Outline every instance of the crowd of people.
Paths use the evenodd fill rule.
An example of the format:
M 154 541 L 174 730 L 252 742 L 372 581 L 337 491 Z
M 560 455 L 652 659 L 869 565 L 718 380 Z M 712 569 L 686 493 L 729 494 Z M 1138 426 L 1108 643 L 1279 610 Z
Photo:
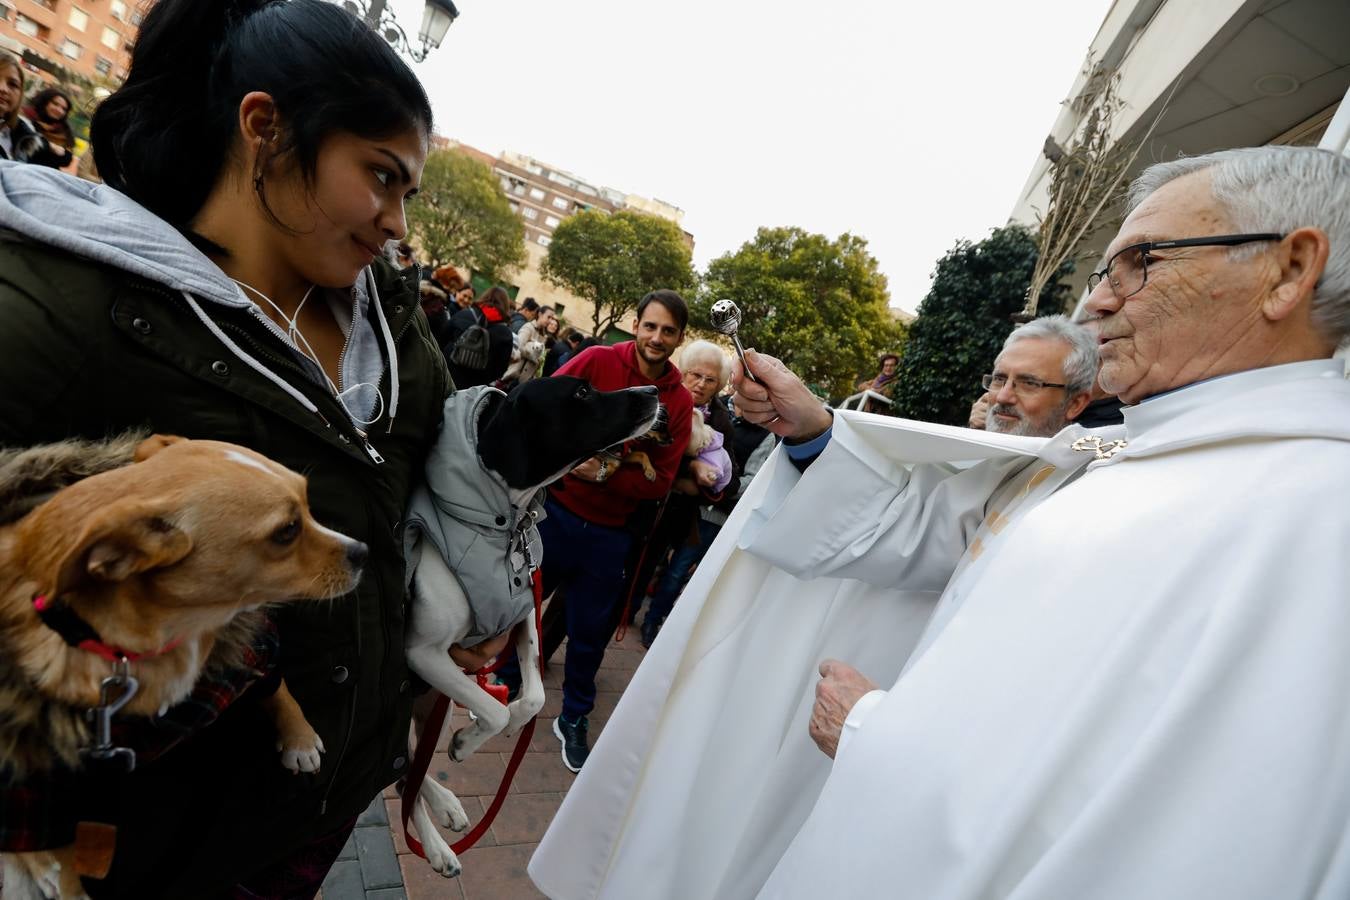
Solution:
M 10 160 L 61 169 L 69 167 L 74 162 L 75 136 L 68 120 L 73 108 L 69 93 L 58 87 L 46 87 L 35 90 L 25 103 L 26 75 L 20 59 L 7 51 L 0 51 L 0 160 Z
M 1350 164 L 1306 147 L 1237 151 L 1149 168 L 1090 295 L 1086 323 L 1050 315 L 1011 332 L 970 411 L 987 459 L 973 467 L 911 462 L 866 430 L 869 418 L 833 414 L 777 359 L 685 339 L 690 312 L 677 291 L 655 289 L 636 304 L 633 339 L 610 345 L 563 326 L 556 310 L 446 265 L 421 269 L 403 213 L 426 161 L 434 120 L 424 88 L 386 42 L 341 6 L 318 0 L 160 0 L 146 13 L 127 80 L 92 115 L 92 155 L 106 186 L 75 180 L 69 94 L 50 87 L 27 96 L 22 66 L 0 53 L 0 305 L 0 380 L 17 388 L 0 394 L 0 446 L 21 447 L 143 430 L 241 443 L 305 475 L 315 519 L 369 546 L 364 576 L 351 596 L 328 606 L 298 605 L 275 614 L 279 644 L 228 691 L 208 684 L 193 694 L 195 731 L 112 781 L 64 771 L 50 786 L 0 784 L 0 851 L 60 840 L 87 813 L 115 818 L 118 849 L 92 897 L 312 897 L 371 799 L 406 774 L 414 680 L 403 657 L 407 583 L 400 529 L 451 391 L 484 384 L 511 391 L 535 378 L 574 376 L 600 390 L 652 386 L 666 413 L 641 465 L 599 454 L 550 487 L 542 519 L 545 659 L 565 644 L 562 710 L 553 723 L 564 766 L 582 776 L 531 870 L 553 897 L 714 896 L 859 896 L 1055 896 L 1344 896 L 1348 889 L 1344 683 L 1345 568 L 1337 541 L 1349 398 L 1332 351 L 1347 334 Z M 741 571 L 743 615 L 720 617 L 785 685 L 734 684 L 691 652 L 716 587 L 685 595 L 691 572 L 745 553 L 761 560 L 763 591 Z M 588 728 L 601 660 L 626 615 L 660 666 L 644 683 L 644 722 L 611 721 L 617 735 L 593 755 Z M 827 624 L 794 642 L 762 640 L 791 630 L 793 603 L 833 604 L 861 583 L 891 592 L 915 609 L 903 634 L 863 626 L 835 645 Z M 293 776 L 280 767 L 261 705 L 279 670 L 328 750 L 319 772 Z M 684 802 L 669 816 L 629 816 L 641 796 L 721 798 L 740 789 L 750 811 L 733 822 Z M 733 772 L 703 725 L 725 712 L 766 755 Z M 788 643 L 807 655 L 839 645 L 894 664 L 881 683 L 842 661 L 793 658 Z M 449 653 L 472 671 L 505 650 L 506 634 Z M 889 400 L 897 384 L 897 356 L 857 387 Z M 1073 552 L 1085 534 L 1131 570 L 1103 583 L 1101 554 Z M 658 739 L 685 744 L 676 765 L 641 765 Z M 739 505 L 763 468 L 769 485 L 748 515 Z M 743 523 L 735 543 L 716 538 L 733 514 Z M 517 692 L 521 673 L 508 663 L 498 677 Z

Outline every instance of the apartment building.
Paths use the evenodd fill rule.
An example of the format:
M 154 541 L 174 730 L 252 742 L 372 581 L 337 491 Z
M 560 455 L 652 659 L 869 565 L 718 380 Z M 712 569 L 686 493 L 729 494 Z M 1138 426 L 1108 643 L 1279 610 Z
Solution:
M 0 48 L 15 53 L 23 60 L 33 80 L 51 84 L 68 84 L 79 80 L 93 84 L 115 84 L 124 78 L 130 63 L 130 53 L 147 0 L 0 0 Z
M 452 147 L 486 163 L 498 178 L 514 212 L 520 217 L 525 228 L 527 263 L 513 278 L 521 297 L 532 296 L 540 303 L 554 306 L 567 323 L 587 329 L 594 309 L 589 302 L 544 280 L 539 271 L 556 228 L 568 217 L 582 211 L 595 210 L 608 214 L 627 209 L 662 217 L 682 226 L 684 211 L 666 202 L 593 184 L 575 175 L 528 156 L 508 151 L 496 156 L 449 139 L 438 138 L 437 147 Z M 685 241 L 692 251 L 694 237 L 682 228 Z

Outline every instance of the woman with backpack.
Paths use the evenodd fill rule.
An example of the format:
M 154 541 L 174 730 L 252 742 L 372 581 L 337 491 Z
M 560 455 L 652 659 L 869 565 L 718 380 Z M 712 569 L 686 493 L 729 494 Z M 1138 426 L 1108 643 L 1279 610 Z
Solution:
M 474 303 L 451 316 L 447 339 L 442 348 L 456 389 L 495 383 L 501 378 L 509 366 L 514 344 L 514 336 L 509 327 L 511 301 L 505 289 L 494 285 Z

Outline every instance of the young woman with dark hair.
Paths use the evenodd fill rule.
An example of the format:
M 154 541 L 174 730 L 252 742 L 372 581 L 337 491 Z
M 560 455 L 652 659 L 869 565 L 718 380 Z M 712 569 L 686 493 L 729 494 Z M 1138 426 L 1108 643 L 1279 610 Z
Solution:
M 319 773 L 293 775 L 281 766 L 271 725 L 259 710 L 259 684 L 238 698 L 193 697 L 215 722 L 123 778 L 81 780 L 78 796 L 119 829 L 109 878 L 85 883 L 93 897 L 312 897 L 363 809 L 405 771 L 412 691 L 403 651 L 405 578 L 399 526 L 452 384 L 419 306 L 415 276 L 387 264 L 381 249 L 406 235 L 404 204 L 417 190 L 433 124 L 429 102 L 417 79 L 386 43 L 341 6 L 318 0 L 158 0 L 145 17 L 126 83 L 100 106 L 92 122 L 93 151 L 106 187 L 33 166 L 0 166 L 0 226 L 19 238 L 0 242 L 0 382 L 15 388 L 0 394 L 0 446 L 24 446 L 73 437 L 99 438 L 133 428 L 241 443 L 309 476 L 308 500 L 317 520 L 370 546 L 364 576 L 354 593 L 331 603 L 291 606 L 277 615 L 281 673 L 326 747 Z M 468 652 L 455 657 L 473 666 L 482 658 Z
M 63 168 L 72 162 L 75 143 L 74 134 L 68 122 L 68 118 L 72 105 L 70 97 L 66 92 L 58 88 L 46 88 L 35 94 L 25 112 L 29 122 L 46 143 L 45 149 L 27 160 L 32 163 L 44 165 L 54 168 Z

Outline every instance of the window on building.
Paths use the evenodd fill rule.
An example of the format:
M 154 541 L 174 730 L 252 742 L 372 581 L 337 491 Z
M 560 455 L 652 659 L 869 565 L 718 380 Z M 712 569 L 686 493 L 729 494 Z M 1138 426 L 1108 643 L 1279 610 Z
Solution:
M 559 210 L 569 210 L 571 206 L 571 201 L 566 198 L 559 196 L 555 196 L 552 201 L 552 205 Z
M 120 40 L 120 34 L 114 29 L 110 27 L 104 27 L 101 39 L 104 46 L 115 49 L 119 46 Z
M 68 19 L 69 25 L 76 30 L 81 32 L 85 31 L 88 24 L 88 14 L 75 7 L 71 7 Z
M 537 236 L 537 242 L 540 246 L 547 247 L 551 244 L 551 237 L 542 233 Z
M 526 193 L 526 186 L 522 183 L 516 183 L 511 190 L 516 196 L 524 196 Z
M 536 210 L 530 207 L 521 207 L 521 213 L 527 220 L 535 220 L 538 218 L 538 214 Z
M 94 66 L 97 72 L 101 75 L 107 76 L 111 72 L 113 65 L 111 61 L 100 55 L 97 55 Z
M 519 204 L 513 201 L 509 201 L 509 207 L 513 213 L 519 213 L 520 208 Z
M 125 21 L 127 17 L 127 8 L 124 0 L 111 0 L 110 9 L 113 16 L 120 21 Z
M 40 37 L 41 27 L 35 20 L 21 14 L 16 14 L 15 29 L 21 34 L 29 37 L 36 38 Z
M 0 4 L 0 21 L 9 21 L 11 16 L 12 9 L 4 4 Z
M 59 49 L 62 54 L 71 59 L 79 59 L 82 53 L 82 46 L 68 38 L 61 44 Z
M 143 14 L 137 10 L 132 10 L 129 21 L 132 26 L 139 27 L 142 22 Z
M 544 191 L 538 188 L 531 188 L 529 193 L 531 198 L 537 201 L 542 201 L 546 196 Z
M 560 220 L 554 216 L 550 215 L 545 217 L 545 224 L 549 229 L 556 228 L 560 224 Z

